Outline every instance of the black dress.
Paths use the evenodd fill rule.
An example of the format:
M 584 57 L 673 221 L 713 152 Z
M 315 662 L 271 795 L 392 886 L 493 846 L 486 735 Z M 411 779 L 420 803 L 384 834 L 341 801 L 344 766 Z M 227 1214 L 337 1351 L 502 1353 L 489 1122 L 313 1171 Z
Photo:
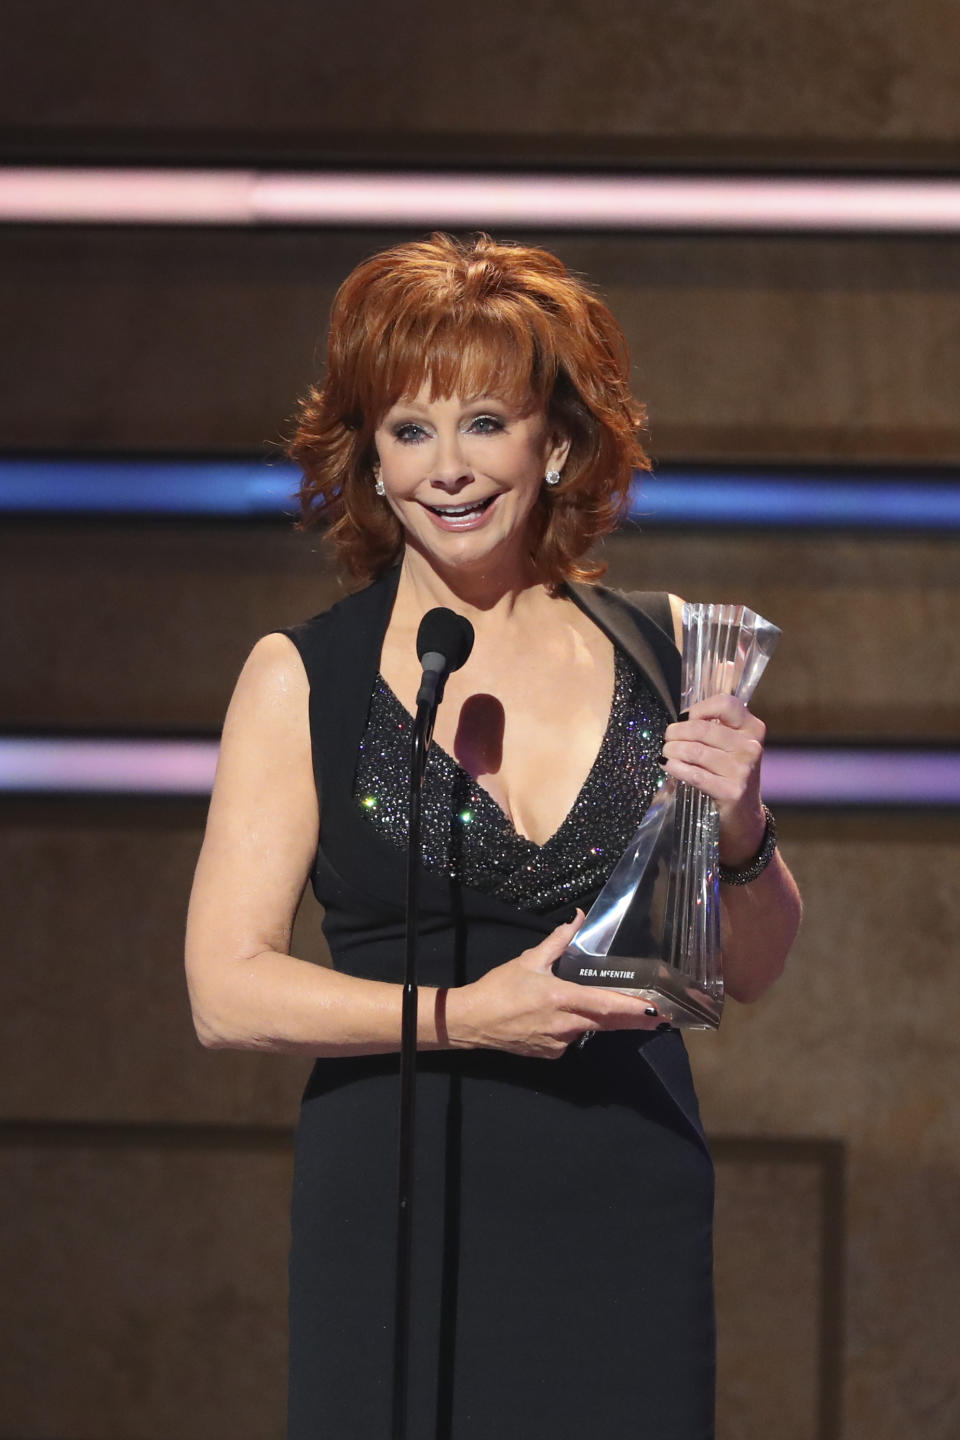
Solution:
M 709 1440 L 713 1433 L 712 1169 L 680 1034 L 624 1031 L 602 1034 L 551 1062 L 486 1050 L 426 1053 L 419 1056 L 409 1440 L 583 1440 L 583 1436 L 668 1440 Z M 318 1059 L 304 1096 L 297 1139 L 290 1265 L 290 1392 L 288 1440 L 386 1440 L 390 1433 L 391 1365 L 398 1056 Z M 377 763 L 396 724 L 396 752 L 405 759 L 404 712 L 378 679 L 379 656 L 398 581 L 394 570 L 366 590 L 287 633 L 298 647 L 311 683 L 310 720 L 322 820 L 313 887 L 325 910 L 325 930 L 337 968 L 369 979 L 401 979 L 405 850 L 393 831 L 398 767 Z M 577 904 L 588 907 L 620 852 L 584 860 L 570 829 L 560 844 L 513 853 L 510 865 L 477 871 L 477 829 L 457 855 L 457 824 L 443 828 L 443 803 L 426 829 L 421 887 L 420 981 L 427 986 L 462 985 L 540 941 Z M 648 615 L 611 592 L 571 586 L 567 593 L 613 638 L 619 653 L 612 723 L 585 791 L 617 794 L 612 746 L 630 675 L 645 689 L 648 716 L 674 713 L 679 660 L 672 643 Z M 447 782 L 461 822 L 482 830 L 506 823 L 489 796 L 455 791 L 470 779 L 440 752 L 432 791 Z M 647 606 L 667 624 L 662 597 L 646 597 Z M 621 816 L 628 837 L 640 816 Z M 529 894 L 519 877 L 530 860 Z

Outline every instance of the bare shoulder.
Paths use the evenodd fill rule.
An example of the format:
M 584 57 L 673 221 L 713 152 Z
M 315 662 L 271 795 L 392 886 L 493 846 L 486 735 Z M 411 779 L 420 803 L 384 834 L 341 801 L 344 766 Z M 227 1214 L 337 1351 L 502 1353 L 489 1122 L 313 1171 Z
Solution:
M 283 634 L 273 633 L 262 637 L 252 648 L 240 672 L 226 713 L 221 741 L 221 750 L 249 741 L 257 744 L 282 741 L 299 749 L 309 737 L 308 705 L 309 685 L 300 656 L 293 642 Z
M 237 707 L 257 709 L 262 706 L 299 709 L 309 690 L 308 680 L 297 648 L 287 636 L 278 631 L 264 636 L 255 643 L 240 673 L 231 702 L 231 711 Z
M 284 635 L 270 634 L 255 643 L 239 675 L 225 718 L 204 838 L 191 895 L 187 941 L 188 967 L 192 972 L 217 959 L 255 955 L 264 950 L 287 951 L 297 905 L 316 852 L 319 818 L 311 751 L 307 679 L 296 646 Z
M 671 592 L 668 596 L 674 627 L 674 636 L 677 647 L 682 649 L 683 633 L 683 610 L 684 602 L 683 598 Z
M 253 647 L 238 677 L 224 722 L 214 794 L 214 811 L 223 794 L 250 796 L 253 791 L 261 803 L 265 792 L 283 795 L 289 804 L 292 792 L 301 792 L 305 803 L 313 789 L 309 719 L 309 683 L 296 646 L 284 634 L 274 633 L 262 637 Z

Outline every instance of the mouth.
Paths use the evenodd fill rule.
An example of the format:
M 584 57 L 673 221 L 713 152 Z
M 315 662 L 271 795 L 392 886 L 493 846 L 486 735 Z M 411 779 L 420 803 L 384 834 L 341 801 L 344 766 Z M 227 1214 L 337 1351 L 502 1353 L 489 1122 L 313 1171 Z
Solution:
M 458 529 L 468 529 L 481 523 L 498 496 L 492 495 L 477 501 L 457 504 L 441 505 L 424 505 L 425 509 L 445 528 Z

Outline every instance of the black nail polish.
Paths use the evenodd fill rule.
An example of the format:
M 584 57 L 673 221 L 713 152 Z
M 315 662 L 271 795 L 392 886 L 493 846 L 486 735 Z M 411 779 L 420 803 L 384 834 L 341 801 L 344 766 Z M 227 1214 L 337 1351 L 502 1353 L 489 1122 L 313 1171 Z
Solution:
M 661 753 L 658 758 L 658 762 L 660 766 L 666 766 L 668 758 L 665 754 Z
M 579 912 L 577 907 L 575 907 L 567 913 L 561 923 L 568 924 L 572 924 L 577 918 Z
M 645 1010 L 646 1016 L 651 1017 L 655 1017 L 658 1013 L 657 1009 L 652 1006 L 647 1006 Z
M 656 1032 L 661 1033 L 669 1031 L 672 1028 L 669 1022 L 665 1021 L 656 1027 Z
M 684 723 L 690 720 L 690 714 L 689 710 L 683 710 L 678 715 L 678 723 Z

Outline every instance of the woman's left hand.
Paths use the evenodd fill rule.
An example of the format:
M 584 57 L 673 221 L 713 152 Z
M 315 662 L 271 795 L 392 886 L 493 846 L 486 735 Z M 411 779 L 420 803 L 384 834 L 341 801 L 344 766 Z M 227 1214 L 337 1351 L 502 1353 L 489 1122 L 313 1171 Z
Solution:
M 692 706 L 688 717 L 666 727 L 663 751 L 667 773 L 698 788 L 717 802 L 720 821 L 720 856 L 722 863 L 733 866 L 749 863 L 761 846 L 767 821 L 761 803 L 760 776 L 766 726 L 749 711 L 743 701 L 726 694 L 717 694 Z

